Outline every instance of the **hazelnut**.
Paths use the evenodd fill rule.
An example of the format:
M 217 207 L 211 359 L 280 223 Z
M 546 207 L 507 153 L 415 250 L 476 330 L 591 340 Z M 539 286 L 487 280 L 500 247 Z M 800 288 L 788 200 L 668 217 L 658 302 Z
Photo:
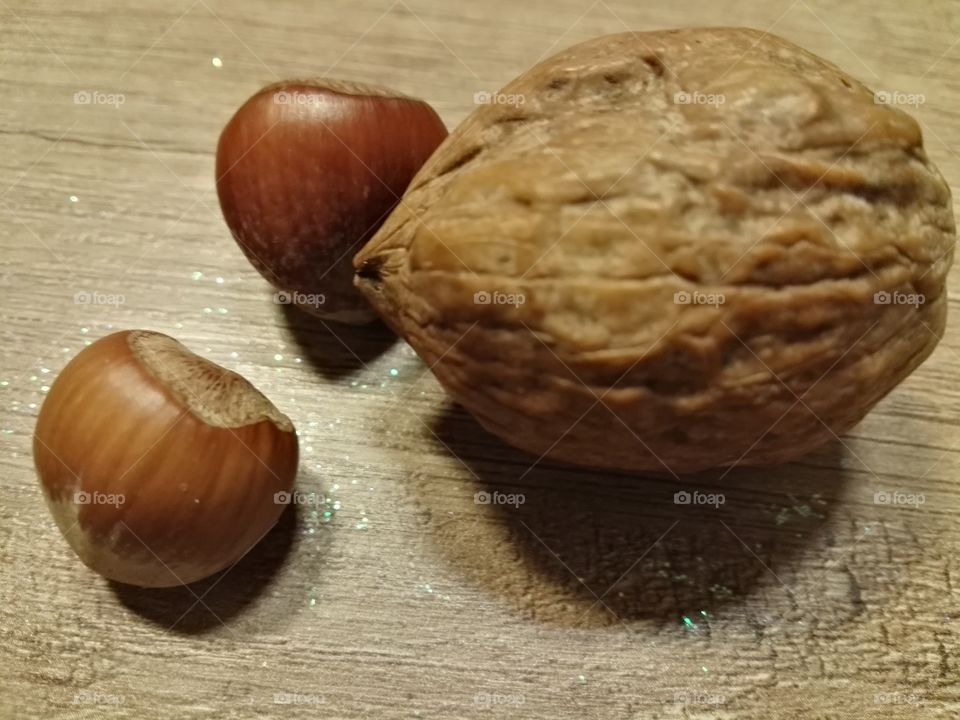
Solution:
M 297 470 L 298 442 L 292 422 L 243 377 L 197 356 L 166 334 L 128 330 L 99 339 L 71 360 L 52 385 L 38 416 L 33 448 L 36 467 L 47 503 L 59 528 L 82 561 L 101 575 L 119 582 L 148 587 L 163 587 L 194 582 L 234 564 L 273 527 L 285 506 L 279 499 L 291 491 Z
M 295 304 L 326 319 L 357 323 L 371 321 L 375 316 L 364 299 L 352 286 L 351 256 L 371 237 L 397 203 L 415 174 L 448 133 L 441 120 L 427 103 L 383 88 L 332 80 L 290 81 L 276 83 L 259 91 L 240 108 L 224 128 L 217 147 L 216 172 L 218 196 L 225 220 L 238 244 L 256 269 L 279 290 L 278 302 Z

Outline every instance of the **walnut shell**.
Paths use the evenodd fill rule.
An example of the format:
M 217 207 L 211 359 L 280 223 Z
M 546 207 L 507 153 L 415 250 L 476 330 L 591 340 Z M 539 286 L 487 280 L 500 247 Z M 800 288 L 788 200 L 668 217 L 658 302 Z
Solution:
M 850 428 L 930 354 L 943 331 L 946 311 L 945 279 L 952 260 L 955 229 L 949 188 L 924 152 L 918 123 L 831 64 L 783 39 L 748 29 L 712 28 L 612 35 L 577 45 L 531 68 L 477 110 L 450 136 L 413 181 L 401 204 L 355 260 L 356 282 L 385 320 L 417 350 L 449 393 L 489 430 L 519 449 L 573 463 L 624 470 L 687 472 L 718 466 L 769 464 L 791 460 Z

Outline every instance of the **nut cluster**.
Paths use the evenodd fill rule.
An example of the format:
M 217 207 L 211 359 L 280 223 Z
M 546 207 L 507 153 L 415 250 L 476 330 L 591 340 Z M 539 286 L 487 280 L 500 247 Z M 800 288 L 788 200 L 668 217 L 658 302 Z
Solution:
M 601 468 L 679 473 L 720 466 L 778 463 L 792 459 L 849 429 L 932 352 L 946 324 L 945 277 L 952 261 L 955 231 L 949 188 L 924 152 L 918 123 L 830 64 L 775 35 L 742 29 L 690 29 L 606 36 L 571 48 L 529 70 L 476 110 L 451 136 L 427 103 L 382 89 L 342 82 L 287 81 L 264 88 L 247 101 L 226 124 L 217 149 L 217 188 L 226 223 L 248 259 L 280 292 L 277 297 L 325 318 L 361 323 L 377 313 L 415 348 L 447 391 L 495 435 L 534 454 Z M 164 334 L 130 330 L 105 337 L 74 357 L 54 383 L 38 418 L 33 452 L 44 493 L 60 529 L 83 562 L 108 578 L 145 587 L 193 582 L 236 563 L 276 522 L 294 485 L 299 447 L 292 422 L 246 380 L 195 355 Z
M 81 560 L 100 574 L 119 582 L 155 588 L 193 582 L 233 565 L 273 527 L 290 498 L 297 469 L 298 445 L 293 423 L 243 377 L 196 356 L 167 335 L 131 330 L 104 338 L 79 353 L 58 376 L 41 410 L 34 438 L 34 457 L 44 495 L 60 529 Z M 382 88 L 336 81 L 287 81 L 264 88 L 243 104 L 224 129 L 217 150 L 217 188 L 226 223 L 249 260 L 277 287 L 276 302 L 297 305 L 321 317 L 346 322 L 365 322 L 375 317 L 364 298 L 353 289 L 351 255 L 377 229 L 428 156 L 447 135 L 443 123 L 428 104 Z

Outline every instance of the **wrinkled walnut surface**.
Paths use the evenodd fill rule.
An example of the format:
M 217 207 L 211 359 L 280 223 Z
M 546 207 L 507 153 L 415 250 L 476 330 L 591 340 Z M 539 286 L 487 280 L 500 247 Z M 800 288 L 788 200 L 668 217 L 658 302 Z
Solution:
M 544 61 L 505 87 L 498 98 L 523 100 L 482 105 L 448 138 L 414 180 L 401 205 L 356 259 L 357 284 L 379 312 L 421 355 L 449 393 L 491 431 L 516 447 L 573 463 L 630 470 L 682 472 L 736 464 L 765 464 L 791 460 L 850 428 L 930 354 L 945 326 L 945 278 L 952 259 L 955 232 L 949 188 L 924 153 L 919 125 L 900 109 L 875 102 L 872 91 L 831 64 L 780 38 L 748 29 L 713 28 L 613 35 L 583 43 Z M 519 296 L 523 303 L 475 302 L 477 292 Z M 892 303 L 876 302 L 877 293 L 891 293 Z

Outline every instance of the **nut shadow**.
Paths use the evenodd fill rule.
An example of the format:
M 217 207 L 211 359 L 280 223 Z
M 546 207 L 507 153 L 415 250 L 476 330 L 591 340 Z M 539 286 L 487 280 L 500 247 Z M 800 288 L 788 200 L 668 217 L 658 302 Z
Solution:
M 555 464 L 511 448 L 487 432 L 461 408 L 449 405 L 432 424 L 441 453 L 453 452 L 475 475 L 454 493 L 437 486 L 451 481 L 414 472 L 420 502 L 429 518 L 442 518 L 433 531 L 440 553 L 473 584 L 489 589 L 531 619 L 567 627 L 601 626 L 644 620 L 663 625 L 681 623 L 691 631 L 708 633 L 711 613 L 728 604 L 727 614 L 743 609 L 752 592 L 762 586 L 772 587 L 790 608 L 796 605 L 787 585 L 805 550 L 829 530 L 829 515 L 844 486 L 838 467 L 842 446 L 833 443 L 797 462 L 775 468 L 720 470 L 679 477 L 604 472 Z M 695 504 L 693 493 L 724 495 L 724 503 Z M 674 496 L 682 491 L 690 494 L 691 504 L 677 504 L 688 496 Z
M 167 588 L 144 588 L 111 581 L 109 585 L 116 596 L 124 605 L 146 619 L 164 628 L 183 635 L 195 635 L 219 628 L 253 605 L 255 600 L 262 595 L 286 560 L 292 547 L 298 520 L 298 507 L 290 504 L 282 514 L 277 523 L 258 544 L 234 566 L 208 578 L 187 585 Z
M 379 320 L 360 326 L 339 323 L 315 317 L 291 305 L 280 305 L 286 325 L 300 347 L 307 361 L 325 377 L 333 379 L 350 374 L 364 367 L 388 350 L 399 338 Z

